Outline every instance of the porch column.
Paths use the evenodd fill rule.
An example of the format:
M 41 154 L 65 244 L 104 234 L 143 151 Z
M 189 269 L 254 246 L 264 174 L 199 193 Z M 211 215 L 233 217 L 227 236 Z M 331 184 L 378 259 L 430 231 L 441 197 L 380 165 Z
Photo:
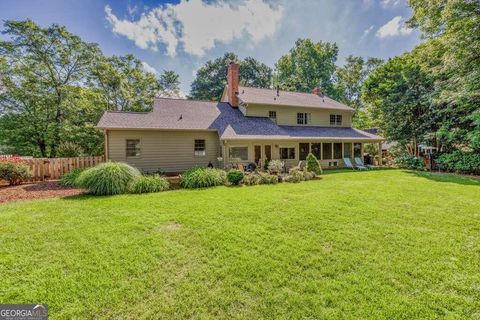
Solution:
M 381 140 L 378 144 L 379 149 L 378 151 L 379 161 L 378 165 L 381 166 L 382 166 L 382 142 Z

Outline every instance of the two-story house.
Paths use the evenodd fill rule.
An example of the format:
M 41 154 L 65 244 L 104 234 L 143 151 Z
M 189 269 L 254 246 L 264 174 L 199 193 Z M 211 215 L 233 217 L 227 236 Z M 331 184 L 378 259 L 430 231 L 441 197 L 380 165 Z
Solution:
M 311 152 L 320 160 L 322 167 L 343 167 L 343 158 L 362 157 L 364 143 L 380 143 L 385 139 L 376 135 L 352 128 L 353 109 L 324 95 L 320 88 L 313 89 L 312 93 L 301 93 L 239 86 L 238 64 L 230 64 L 228 69 L 227 84 L 220 102 L 159 98 L 155 99 L 153 110 L 147 113 L 127 112 L 105 112 L 97 126 L 105 132 L 105 155 L 108 160 L 123 161 L 145 171 L 162 170 L 169 173 L 182 172 L 196 165 L 206 166 L 210 163 L 227 168 L 233 165 L 251 163 L 262 164 L 272 159 L 284 160 L 288 167 L 295 166 Z

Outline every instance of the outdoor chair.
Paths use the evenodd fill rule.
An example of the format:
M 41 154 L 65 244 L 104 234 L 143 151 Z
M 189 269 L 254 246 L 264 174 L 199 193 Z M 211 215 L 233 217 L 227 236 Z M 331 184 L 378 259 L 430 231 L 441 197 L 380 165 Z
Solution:
M 355 157 L 355 162 L 358 168 L 360 166 L 365 167 L 371 169 L 377 169 L 380 167 L 373 165 L 364 165 L 363 161 L 359 157 Z
M 346 167 L 351 169 L 354 170 L 355 168 L 352 164 L 350 158 L 343 158 L 343 159 L 345 166 Z

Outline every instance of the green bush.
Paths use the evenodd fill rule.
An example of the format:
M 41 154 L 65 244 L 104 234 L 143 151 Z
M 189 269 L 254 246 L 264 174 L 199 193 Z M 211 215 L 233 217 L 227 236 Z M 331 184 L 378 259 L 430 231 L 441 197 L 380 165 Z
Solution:
M 60 157 L 78 157 L 84 154 L 82 147 L 77 144 L 73 142 L 62 142 L 58 147 L 57 152 L 57 156 Z
M 312 153 L 310 153 L 307 155 L 306 162 L 306 167 L 309 172 L 313 172 L 314 174 L 318 175 L 322 174 L 322 169 L 318 160 Z
M 180 179 L 180 183 L 183 188 L 201 188 L 221 185 L 226 183 L 226 172 L 220 169 L 215 169 L 199 167 L 193 167 L 182 174 Z
M 303 171 L 304 179 L 307 180 L 305 181 L 314 179 L 317 175 L 313 172 L 308 171 L 306 168 Z
M 262 172 L 258 175 L 260 179 L 260 184 L 277 184 L 279 181 L 278 176 L 267 173 Z
M 78 178 L 80 175 L 84 170 L 85 169 L 75 169 L 71 171 L 66 173 L 61 177 L 60 181 L 60 185 L 64 186 L 65 187 L 77 187 L 79 186 L 78 182 Z
M 5 180 L 11 185 L 18 185 L 26 181 L 32 177 L 32 174 L 28 166 L 20 161 L 15 160 L 13 161 L 0 161 L 0 180 Z
M 126 193 L 129 191 L 132 184 L 141 174 L 137 169 L 132 167 L 125 163 L 119 162 L 106 162 L 86 170 L 81 173 L 77 180 L 78 185 L 86 189 L 91 193 L 97 195 L 110 195 Z
M 395 160 L 395 165 L 400 168 L 415 170 L 424 170 L 425 166 L 422 159 L 408 154 L 398 156 Z
M 244 175 L 243 179 L 243 183 L 246 185 L 250 186 L 253 185 L 257 185 L 261 184 L 261 178 L 259 174 L 251 173 L 252 174 L 248 174 Z
M 158 175 L 150 175 L 148 176 L 141 176 L 136 179 L 133 183 L 131 187 L 131 193 L 138 193 L 136 194 L 144 193 L 148 193 L 164 191 L 169 189 L 169 183 L 167 179 Z
M 280 173 L 283 171 L 284 165 L 282 161 L 278 160 L 270 160 L 268 164 L 268 171 L 271 173 Z
M 294 167 L 290 169 L 289 170 L 289 174 L 283 178 L 285 182 L 290 182 L 297 183 L 303 181 L 305 181 L 305 178 L 304 171 L 299 168 L 300 167 Z
M 451 153 L 442 154 L 435 160 L 440 169 L 447 171 L 462 173 L 471 174 L 480 174 L 480 153 L 472 152 L 463 152 L 458 150 Z
M 239 185 L 243 178 L 244 178 L 244 173 L 240 170 L 236 169 L 232 169 L 228 171 L 227 176 L 227 180 L 233 185 Z

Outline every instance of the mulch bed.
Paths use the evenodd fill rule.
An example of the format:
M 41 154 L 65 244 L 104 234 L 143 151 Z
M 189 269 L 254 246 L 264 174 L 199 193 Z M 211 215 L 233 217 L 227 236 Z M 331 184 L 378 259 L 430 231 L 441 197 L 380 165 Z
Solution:
M 28 200 L 50 198 L 54 198 L 78 195 L 85 191 L 81 189 L 62 187 L 57 181 L 44 181 L 35 183 L 18 185 L 19 186 L 8 186 L 0 183 L 0 203 L 4 203 L 23 200 Z

